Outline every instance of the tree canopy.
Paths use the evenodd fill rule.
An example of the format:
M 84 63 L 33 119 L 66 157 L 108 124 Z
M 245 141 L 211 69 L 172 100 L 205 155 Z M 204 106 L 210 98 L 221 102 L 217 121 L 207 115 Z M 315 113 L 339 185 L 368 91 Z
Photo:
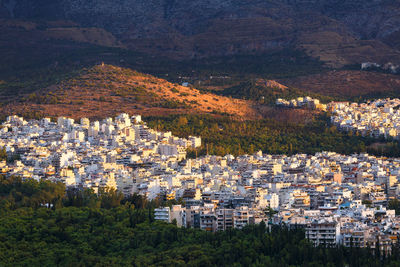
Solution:
M 63 184 L 45 181 L 23 180 L 17 177 L 0 178 L 0 266 L 178 266 L 383 266 L 398 266 L 400 263 L 398 247 L 394 247 L 392 257 L 376 257 L 367 249 L 337 247 L 333 248 L 313 247 L 311 243 L 305 239 L 304 231 L 300 229 L 289 229 L 285 227 L 274 226 L 270 229 L 263 223 L 248 226 L 240 230 L 234 229 L 223 232 L 212 233 L 196 229 L 179 228 L 175 225 L 154 221 L 153 207 L 171 204 L 160 199 L 149 201 L 142 196 L 136 195 L 126 198 L 114 190 L 104 190 L 97 194 L 84 189 L 66 190 Z

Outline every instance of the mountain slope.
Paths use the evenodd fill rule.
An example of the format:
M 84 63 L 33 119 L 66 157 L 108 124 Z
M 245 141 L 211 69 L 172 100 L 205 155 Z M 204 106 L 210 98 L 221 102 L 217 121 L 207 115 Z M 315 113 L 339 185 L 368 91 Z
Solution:
M 39 90 L 25 96 L 23 100 L 19 99 L 1 107 L 0 113 L 5 114 L 19 113 L 28 116 L 40 115 L 53 116 L 70 116 L 75 118 L 84 117 L 101 117 L 114 115 L 121 112 L 137 113 L 144 115 L 161 115 L 179 113 L 201 113 L 224 114 L 239 118 L 256 118 L 260 116 L 253 102 L 229 98 L 208 93 L 203 93 L 193 88 L 173 84 L 150 75 L 142 74 L 132 70 L 108 65 L 98 65 L 83 71 L 74 78 L 68 79 L 43 90 Z
M 395 75 L 375 72 L 351 70 L 345 70 L 341 71 L 331 71 L 319 74 L 309 75 L 287 79 L 283 79 L 281 82 L 289 86 L 294 86 L 301 89 L 302 91 L 316 93 L 341 98 L 345 100 L 353 99 L 354 100 L 373 97 L 377 98 L 384 97 L 400 97 L 400 75 Z
M 182 59 L 227 55 L 268 53 L 283 49 L 297 49 L 304 50 L 312 57 L 319 58 L 330 66 L 335 67 L 369 61 L 384 63 L 391 61 L 400 64 L 400 55 L 398 43 L 400 24 L 400 2 L 392 0 L 365 1 L 321 0 L 287 0 L 283 1 L 273 0 L 265 1 L 217 0 L 211 2 L 207 0 L 190 1 L 168 0 L 131 1 L 127 0 L 113 1 L 65 0 L 39 1 L 17 0 L 0 0 L 0 18 L 39 21 L 64 21 L 76 23 L 74 31 L 80 31 L 78 41 L 91 42 L 100 42 L 96 36 L 100 36 L 99 32 L 90 34 L 84 33 L 79 29 L 90 29 L 95 32 L 102 30 L 108 41 L 115 37 L 116 41 L 103 42 L 103 46 L 117 43 L 132 50 Z M 62 27 L 57 29 L 56 37 L 61 38 L 71 37 L 71 30 Z M 44 25 L 44 29 L 51 28 L 51 25 Z M 54 37 L 54 28 L 49 32 Z

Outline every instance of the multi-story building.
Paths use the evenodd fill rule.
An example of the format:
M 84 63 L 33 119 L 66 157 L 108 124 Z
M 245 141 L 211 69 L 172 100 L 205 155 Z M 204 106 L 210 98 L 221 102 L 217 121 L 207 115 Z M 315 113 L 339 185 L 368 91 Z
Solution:
M 170 209 L 169 207 L 165 207 L 161 208 L 156 208 L 154 211 L 154 216 L 155 220 L 158 220 L 166 222 L 171 222 Z
M 200 229 L 208 231 L 215 232 L 217 229 L 217 217 L 214 212 L 214 210 L 201 210 L 200 213 Z
M 332 220 L 321 219 L 319 220 L 315 220 L 310 223 L 306 228 L 306 237 L 316 246 L 325 246 L 327 247 L 334 246 L 339 243 L 340 239 L 340 226 L 337 222 Z
M 217 229 L 218 231 L 222 231 L 233 228 L 233 217 L 234 211 L 233 209 L 229 209 L 221 208 L 216 210 L 217 222 Z
M 185 149 L 200 144 L 200 140 L 192 137 L 188 139 L 176 137 L 169 132 L 163 133 L 150 129 L 138 118 L 123 114 L 114 119 L 91 122 L 87 119 L 82 119 L 80 124 L 71 119 L 61 117 L 56 123 L 48 119 L 26 121 L 18 116 L 10 116 L 0 129 L 0 147 L 4 147 L 9 157 L 19 156 L 20 160 L 11 163 L 6 161 L 0 163 L 0 171 L 5 177 L 16 175 L 26 179 L 61 181 L 69 187 L 90 188 L 96 192 L 103 187 L 112 187 L 126 195 L 139 194 L 150 199 L 161 198 L 168 200 L 185 200 L 185 207 L 160 208 L 155 210 L 155 219 L 175 223 L 179 226 L 198 228 L 212 231 L 243 227 L 248 224 L 264 221 L 279 224 L 286 223 L 291 226 L 302 227 L 308 224 L 307 233 L 316 244 L 332 245 L 340 240 L 346 245 L 362 246 L 366 243 L 373 242 L 374 238 L 370 233 L 376 233 L 388 252 L 389 240 L 395 240 L 400 231 L 400 217 L 393 212 L 384 208 L 388 201 L 400 198 L 400 159 L 375 157 L 365 153 L 348 155 L 342 155 L 332 152 L 322 152 L 311 155 L 301 154 L 289 155 L 269 155 L 258 152 L 253 155 L 204 156 L 193 159 L 184 160 Z M 343 110 L 334 115 L 340 117 L 340 124 L 350 129 L 359 123 L 364 130 L 375 128 L 380 133 L 394 133 L 390 129 L 400 127 L 400 114 L 395 100 L 385 100 L 373 106 L 360 104 L 338 104 L 333 107 Z M 311 224 L 325 218 L 325 228 Z M 293 101 L 303 106 L 311 99 L 306 98 Z M 364 114 L 361 109 L 368 109 L 369 106 L 376 110 Z M 338 234 L 338 224 L 344 230 Z M 354 232 L 347 229 L 359 229 Z
M 234 228 L 236 228 L 240 229 L 247 225 L 250 221 L 250 217 L 249 210 L 247 206 L 241 206 L 243 207 L 239 207 L 234 210 L 234 216 L 233 214 L 234 219 L 233 222 L 234 224 Z

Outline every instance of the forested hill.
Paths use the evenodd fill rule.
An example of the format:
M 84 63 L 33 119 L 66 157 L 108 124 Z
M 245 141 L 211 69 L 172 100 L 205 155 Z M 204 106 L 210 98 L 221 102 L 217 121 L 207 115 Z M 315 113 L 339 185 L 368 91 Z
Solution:
M 23 181 L 16 177 L 6 178 L 0 175 L 0 266 L 333 266 L 400 266 L 400 254 L 398 248 L 394 246 L 392 256 L 388 257 L 373 256 L 373 252 L 367 249 L 347 248 L 315 248 L 306 240 L 303 230 L 290 230 L 273 226 L 270 232 L 264 223 L 248 226 L 241 230 L 232 230 L 224 232 L 211 233 L 196 229 L 179 228 L 174 225 L 154 221 L 152 210 L 159 205 L 169 205 L 159 200 L 149 201 L 137 195 L 127 198 L 114 191 L 101 191 L 98 196 L 89 191 L 65 191 L 64 184 L 45 181 L 37 182 L 33 180 Z

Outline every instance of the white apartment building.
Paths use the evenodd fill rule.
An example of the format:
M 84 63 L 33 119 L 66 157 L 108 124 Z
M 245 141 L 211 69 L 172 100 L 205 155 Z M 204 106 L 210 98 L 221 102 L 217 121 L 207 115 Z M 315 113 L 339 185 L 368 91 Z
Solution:
M 169 207 L 164 207 L 162 208 L 156 208 L 154 211 L 155 220 L 163 221 L 169 223 L 171 222 L 171 215 L 170 217 L 171 212 Z
M 333 220 L 323 219 L 315 220 L 310 223 L 306 228 L 306 237 L 316 246 L 324 246 L 328 247 L 337 245 L 340 241 L 340 224 Z

